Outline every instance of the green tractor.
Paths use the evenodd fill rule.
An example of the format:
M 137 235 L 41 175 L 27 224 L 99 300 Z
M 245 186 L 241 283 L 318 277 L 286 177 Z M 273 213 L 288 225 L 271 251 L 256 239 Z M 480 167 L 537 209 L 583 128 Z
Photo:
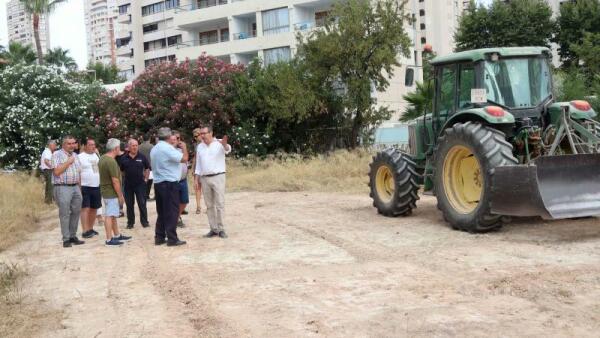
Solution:
M 435 82 L 435 95 L 432 112 L 413 120 L 409 125 L 409 150 L 405 152 L 392 148 L 377 153 L 370 165 L 370 188 L 374 206 L 384 216 L 408 216 L 416 206 L 419 190 L 437 196 L 437 205 L 445 219 L 453 228 L 474 233 L 485 232 L 497 229 L 512 216 L 540 216 L 546 219 L 574 218 L 600 214 L 600 124 L 593 119 L 597 114 L 586 101 L 554 102 L 549 48 L 540 47 L 516 47 L 512 48 L 490 48 L 461 52 L 433 59 Z

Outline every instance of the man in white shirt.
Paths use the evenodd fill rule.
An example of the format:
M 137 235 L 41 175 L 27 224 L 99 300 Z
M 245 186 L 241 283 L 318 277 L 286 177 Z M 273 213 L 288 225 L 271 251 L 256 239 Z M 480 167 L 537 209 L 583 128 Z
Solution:
M 102 206 L 101 199 L 100 185 L 99 168 L 98 169 L 99 158 L 96 152 L 96 145 L 94 139 L 87 139 L 83 151 L 77 156 L 81 165 L 81 184 L 82 200 L 81 213 L 82 237 L 89 238 L 99 234 L 93 228 L 96 218 L 98 209 Z
M 213 131 L 212 126 L 206 126 L 201 129 L 199 134 L 203 142 L 196 147 L 195 178 L 202 186 L 203 194 L 207 208 L 207 214 L 210 227 L 210 230 L 204 237 L 208 238 L 216 236 L 223 238 L 228 238 L 224 230 L 223 220 L 224 212 L 225 176 L 226 171 L 225 156 L 231 152 L 231 146 L 227 143 L 228 137 L 224 136 L 222 140 L 218 140 L 213 137 Z
M 45 203 L 49 204 L 53 204 L 53 196 L 52 173 L 52 168 L 51 163 L 52 157 L 52 153 L 56 150 L 57 146 L 56 141 L 52 140 L 49 140 L 41 156 L 40 163 L 40 168 L 44 177 L 45 183 Z

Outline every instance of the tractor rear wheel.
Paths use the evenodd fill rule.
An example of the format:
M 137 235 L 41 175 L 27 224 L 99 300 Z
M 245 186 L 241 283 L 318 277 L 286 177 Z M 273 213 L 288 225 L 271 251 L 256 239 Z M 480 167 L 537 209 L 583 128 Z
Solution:
M 491 185 L 494 168 L 502 165 L 517 164 L 517 159 L 513 156 L 511 144 L 506 141 L 503 133 L 495 129 L 471 122 L 456 124 L 445 130 L 438 140 L 438 144 L 435 153 L 435 177 L 434 181 L 438 207 L 442 212 L 446 221 L 450 223 L 453 228 L 474 233 L 486 232 L 500 228 L 502 224 L 502 215 L 491 214 Z
M 416 208 L 416 201 L 419 199 L 418 194 L 419 187 L 418 180 L 419 175 L 415 169 L 416 165 L 410 156 L 392 148 L 387 149 L 378 153 L 373 157 L 373 161 L 370 165 L 370 171 L 369 175 L 370 181 L 369 185 L 371 190 L 370 195 L 373 200 L 373 204 L 377 209 L 379 213 L 389 217 L 398 216 L 407 216 L 412 213 L 412 209 Z

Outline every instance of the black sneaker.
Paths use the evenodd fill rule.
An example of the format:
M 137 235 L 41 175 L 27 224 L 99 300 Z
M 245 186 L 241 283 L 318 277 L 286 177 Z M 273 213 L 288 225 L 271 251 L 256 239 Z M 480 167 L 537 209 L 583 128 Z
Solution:
M 110 239 L 112 240 L 105 241 L 105 245 L 110 246 L 119 246 L 123 244 L 123 242 L 121 242 L 118 240 L 114 238 Z
M 96 235 L 95 234 L 92 230 L 89 231 L 85 231 L 87 232 L 82 233 L 82 237 L 85 238 L 90 238 Z
M 120 236 L 113 239 L 115 239 L 120 241 L 124 241 L 129 240 L 133 237 L 129 236 L 126 236 L 122 234 L 120 234 Z
M 64 241 L 63 243 L 63 247 L 66 248 L 71 247 L 72 245 L 70 241 Z
M 167 243 L 167 241 L 165 239 L 155 238 L 155 245 L 161 245 Z
M 186 241 L 176 240 L 178 241 L 172 242 L 167 242 L 167 246 L 178 246 L 185 245 L 186 243 Z
M 99 233 L 93 229 L 89 230 L 94 234 L 92 235 L 99 235 Z
M 135 227 L 132 225 L 128 225 L 127 224 L 126 229 L 132 229 Z
M 213 231 L 214 230 L 210 230 L 207 234 L 203 235 L 203 237 L 208 238 L 214 237 L 219 235 L 218 233 Z
M 85 242 L 80 240 L 76 237 L 71 237 L 69 241 L 73 244 L 76 245 L 81 245 L 85 243 Z
M 142 227 L 145 228 L 149 227 L 150 225 L 146 223 L 147 224 L 142 224 Z
M 186 227 L 185 226 L 183 222 L 181 216 L 178 221 L 176 226 L 180 228 Z
M 226 231 L 220 231 L 219 233 L 219 237 L 224 239 L 229 237 L 228 236 L 225 232 Z

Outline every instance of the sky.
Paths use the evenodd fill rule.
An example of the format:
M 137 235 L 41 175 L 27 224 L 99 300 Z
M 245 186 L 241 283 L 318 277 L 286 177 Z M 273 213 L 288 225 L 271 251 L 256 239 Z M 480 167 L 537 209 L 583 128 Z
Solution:
M 84 68 L 87 64 L 87 53 L 83 6 L 83 0 L 67 0 L 66 2 L 59 4 L 50 18 L 50 33 L 51 47 L 61 47 L 69 50 L 72 56 L 76 61 L 80 68 Z M 0 0 L 0 45 L 8 45 L 6 5 L 9 0 Z M 493 0 L 477 0 L 478 3 L 489 4 Z

